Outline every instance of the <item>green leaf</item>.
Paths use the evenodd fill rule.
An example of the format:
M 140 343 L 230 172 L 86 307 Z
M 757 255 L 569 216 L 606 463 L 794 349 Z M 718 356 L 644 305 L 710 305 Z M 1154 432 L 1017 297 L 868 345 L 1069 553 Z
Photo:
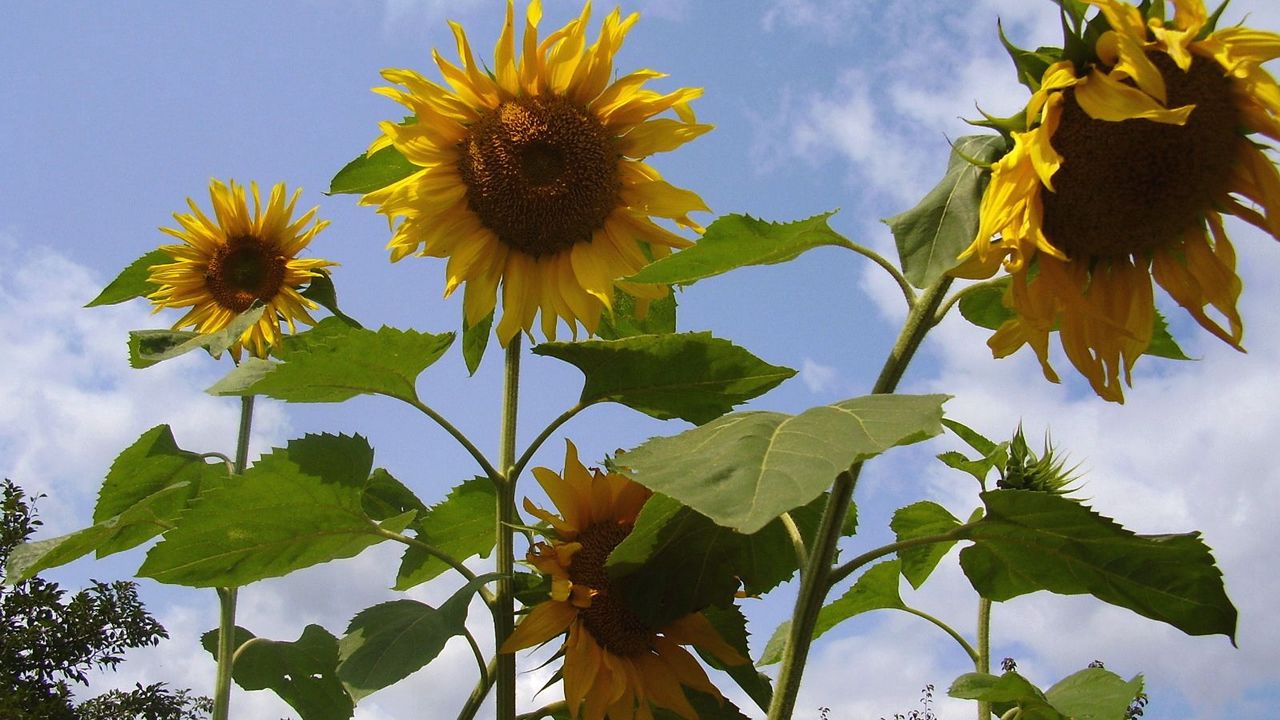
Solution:
M 362 499 L 362 509 L 367 516 L 376 521 L 381 521 L 404 514 L 409 511 L 415 511 L 419 517 L 428 510 L 424 503 L 407 487 L 382 467 L 373 471 L 365 487 Z
M 1143 679 L 1140 674 L 1127 682 L 1117 675 L 1102 668 L 1086 668 L 1061 680 L 1044 693 L 1053 707 L 1074 720 L 1125 720 L 1129 707 L 1143 689 Z
M 317 275 L 311 278 L 307 286 L 299 293 L 304 297 L 313 301 L 326 308 L 335 316 L 353 327 L 359 328 L 363 326 L 360 323 L 342 312 L 339 308 L 336 295 L 336 290 L 330 274 L 326 269 L 321 268 L 315 271 Z
M 757 670 L 751 663 L 746 663 L 730 666 L 722 662 L 710 653 L 704 652 L 695 646 L 695 649 L 704 662 L 713 668 L 726 672 L 757 705 L 761 710 L 766 712 L 772 699 L 772 687 L 770 678 Z M 735 605 L 711 606 L 703 610 L 703 614 L 720 636 L 744 658 L 750 658 L 748 645 L 749 635 L 746 626 L 746 619 L 740 608 Z
M 380 189 L 423 169 L 407 160 L 394 146 L 388 146 L 370 154 L 365 153 L 358 156 L 341 169 L 332 179 L 328 194 L 363 194 Z
M 1060 594 L 1089 594 L 1099 599 L 1171 625 L 1190 635 L 1225 634 L 1234 641 L 1237 612 L 1226 595 L 1221 573 L 1198 533 L 1174 535 L 1136 535 L 1078 502 L 1049 493 L 1016 490 L 982 492 L 987 515 L 964 533 L 975 544 L 961 551 L 960 562 L 973 587 L 987 599 L 1001 601 L 1041 589 Z
M 619 289 L 615 290 L 612 313 L 603 313 L 597 333 L 601 339 L 611 340 L 640 335 L 659 335 L 675 333 L 677 303 L 673 292 L 659 300 L 651 301 L 643 319 L 637 316 L 637 299 Z
M 1052 707 L 1038 688 L 1017 673 L 1008 672 L 998 677 L 984 673 L 968 673 L 957 678 L 948 691 L 949 695 L 956 698 L 989 702 L 994 704 L 1019 707 L 1022 712 L 1016 716 L 1021 720 L 1073 720 Z
M 1143 354 L 1172 360 L 1187 361 L 1191 359 L 1184 353 L 1170 332 L 1166 318 L 1157 310 L 1155 316 L 1152 338 Z
M 112 534 L 113 530 L 106 522 L 58 537 L 19 544 L 10 553 L 5 569 L 5 585 L 11 586 L 30 579 L 47 569 L 64 565 L 94 551 Z
M 795 374 L 794 370 L 769 364 L 727 341 L 704 332 L 666 335 L 643 335 L 614 340 L 593 340 L 574 343 L 543 343 L 532 350 L 536 354 L 558 358 L 579 368 L 587 378 L 579 401 L 585 405 L 607 401 L 619 403 L 659 419 L 681 418 L 696 424 L 706 423 L 730 411 L 733 407 L 763 394 Z
M 783 263 L 812 248 L 828 245 L 850 247 L 849 241 L 830 228 L 827 221 L 836 211 L 831 211 L 802 220 L 786 223 L 772 223 L 744 215 L 725 215 L 714 221 L 695 245 L 654 262 L 625 280 L 638 283 L 687 285 L 744 266 Z
M 336 318 L 326 318 L 309 331 L 285 339 L 274 353 L 281 363 L 252 359 L 243 363 L 207 390 L 214 395 L 263 395 L 291 402 L 341 402 L 361 394 L 381 394 L 413 403 L 417 402 L 416 377 L 443 355 L 454 339 L 453 333 L 430 334 L 384 327 L 376 331 L 353 327 Z
M 456 592 L 437 609 L 423 603 L 408 599 L 386 602 L 363 610 L 353 618 L 339 644 L 338 675 L 350 696 L 356 701 L 401 680 L 425 666 L 437 657 L 451 637 L 464 635 L 468 604 L 482 584 L 498 577 L 491 573 L 471 581 Z
M 284 575 L 304 567 L 352 556 L 384 539 L 381 531 L 401 532 L 414 517 L 414 510 L 378 523 L 366 515 L 363 506 L 365 489 L 369 481 L 373 452 L 365 439 L 358 436 L 308 435 L 264 456 L 243 474 L 222 487 L 201 494 L 179 521 L 151 551 L 137 574 L 163 582 L 198 587 L 246 585 L 257 580 Z
M 961 525 L 960 521 L 939 504 L 928 501 L 923 501 L 902 508 L 896 511 L 890 524 L 899 542 L 923 537 L 946 534 Z M 916 590 L 920 587 L 957 541 L 953 540 L 904 549 L 897 552 L 902 564 L 902 574 Z
M 476 477 L 454 488 L 445 499 L 425 512 L 410 526 L 417 534 L 418 539 L 437 548 L 460 561 L 475 555 L 486 557 L 495 545 L 496 507 L 496 492 L 491 481 L 484 477 Z M 434 578 L 451 568 L 448 564 L 419 548 L 410 545 L 405 552 L 397 575 L 395 589 L 405 590 Z
M 157 287 L 148 281 L 151 266 L 174 263 L 172 256 L 160 249 L 155 249 L 138 258 L 128 266 L 92 300 L 84 307 L 94 307 L 121 303 L 135 298 L 144 297 L 155 291 Z
M 985 455 L 989 455 L 999 449 L 1001 445 L 991 440 L 953 419 L 945 417 L 942 421 L 944 426 L 977 451 Z
M 923 440 L 941 433 L 942 404 L 948 396 L 871 395 L 813 408 L 794 416 L 773 412 L 735 413 L 672 437 L 656 438 L 618 456 L 615 463 L 642 485 L 674 498 L 723 525 L 751 535 L 785 512 L 813 501 L 849 466 L 895 447 Z
M 898 589 L 901 562 L 895 559 L 879 563 L 866 570 L 840 598 L 820 609 L 813 635 L 815 640 L 840 623 L 858 615 L 877 609 L 906 609 Z M 783 661 L 792 621 L 786 621 L 777 628 L 765 648 L 759 664 L 768 665 Z
M 293 642 L 264 640 L 237 626 L 235 630 L 237 652 L 232 675 L 237 684 L 245 690 L 271 689 L 299 713 L 301 720 L 346 720 L 354 715 L 354 703 L 337 677 L 338 641 L 332 634 L 318 625 L 311 624 L 306 626 L 298 640 Z M 219 631 L 213 629 L 202 636 L 202 646 L 216 657 Z
M 136 369 L 142 369 L 185 354 L 190 351 L 203 348 L 215 359 L 220 358 L 222 353 L 237 343 L 246 330 L 258 322 L 266 308 L 256 302 L 254 307 L 237 316 L 223 329 L 213 333 L 204 334 L 185 331 L 153 330 L 130 331 L 128 344 L 130 365 Z
M 495 313 L 491 312 L 475 326 L 468 325 L 464 316 L 463 323 L 463 351 L 464 361 L 470 375 L 474 375 L 478 368 L 485 352 L 491 335 L 491 328 Z
M 1005 141 L 1001 136 L 975 135 L 959 137 L 953 145 L 947 170 L 943 178 L 914 208 L 884 220 L 894 235 L 905 276 L 915 287 L 924 288 L 956 267 L 958 255 L 972 243 L 978 231 L 981 198 L 990 175 L 987 167 L 1005 152 Z
M 514 575 L 514 582 L 515 588 L 512 596 L 524 607 L 531 607 L 550 599 L 551 587 L 551 576 L 542 574 L 517 571 Z
M 606 564 L 611 577 L 625 580 L 632 607 L 640 608 L 651 625 L 657 626 L 709 605 L 730 603 L 741 581 L 743 590 L 752 595 L 763 595 L 794 575 L 799 566 L 786 530 L 780 520 L 772 521 L 757 533 L 746 535 L 725 527 L 663 495 L 653 495 L 645 505 L 628 537 L 613 550 Z M 814 537 L 826 501 L 824 496 L 792 512 L 792 517 L 804 537 Z

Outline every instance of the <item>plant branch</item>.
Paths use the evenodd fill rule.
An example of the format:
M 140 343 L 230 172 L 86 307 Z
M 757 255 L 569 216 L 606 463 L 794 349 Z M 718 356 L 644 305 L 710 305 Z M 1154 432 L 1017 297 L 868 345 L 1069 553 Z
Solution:
M 941 620 L 929 614 L 914 608 L 908 607 L 900 608 L 908 613 L 926 620 L 930 622 L 945 632 L 956 641 L 976 665 L 979 658 L 978 653 L 968 641 L 950 626 Z
M 1005 276 L 999 276 L 998 277 L 969 285 L 957 291 L 950 297 L 938 308 L 932 321 L 935 325 L 942 321 L 953 307 L 959 303 L 964 297 L 987 288 L 997 285 L 1005 280 Z
M 503 474 L 496 470 L 480 450 L 459 430 L 443 416 L 416 398 L 411 405 L 429 417 L 454 438 L 476 461 L 484 473 L 495 485 L 500 482 Z
M 798 568 L 804 568 L 807 563 L 808 554 L 803 537 L 793 518 L 789 512 L 784 512 L 780 517 L 781 522 L 786 530 L 794 550 Z
M 963 538 L 965 533 L 971 526 L 965 523 L 943 534 L 918 537 L 892 543 L 874 549 L 861 554 L 842 564 L 830 570 L 827 576 L 828 591 L 833 586 L 847 577 L 859 568 L 882 557 L 915 547 L 945 542 L 952 542 Z
M 567 711 L 568 707 L 566 701 L 559 701 L 550 704 L 531 712 L 518 715 L 515 720 L 541 720 L 542 718 L 553 717 L 555 713 Z
M 488 665 L 478 644 L 473 634 L 463 626 L 463 634 L 471 648 L 474 656 L 477 661 L 480 674 L 480 682 L 488 685 L 490 672 Z
M 430 544 L 416 538 L 382 528 L 378 528 L 377 534 L 387 539 L 402 543 L 407 546 L 418 548 L 430 555 L 443 561 L 469 581 L 475 580 L 477 576 L 460 561 L 449 554 Z M 486 604 L 493 610 L 495 600 L 493 593 L 485 587 L 480 586 L 479 593 Z
M 512 475 L 517 476 L 521 474 L 536 452 L 552 433 L 569 420 L 588 407 L 590 406 L 578 403 L 563 413 L 554 420 L 533 440 L 513 466 Z
M 495 657 L 488 662 L 485 674 L 473 689 L 457 716 L 458 720 L 473 720 L 476 715 L 496 677 L 496 668 L 497 658 Z
M 900 288 L 909 307 L 914 305 L 917 298 L 915 290 L 900 271 L 889 261 L 874 250 L 848 240 L 843 246 L 871 260 L 891 275 Z

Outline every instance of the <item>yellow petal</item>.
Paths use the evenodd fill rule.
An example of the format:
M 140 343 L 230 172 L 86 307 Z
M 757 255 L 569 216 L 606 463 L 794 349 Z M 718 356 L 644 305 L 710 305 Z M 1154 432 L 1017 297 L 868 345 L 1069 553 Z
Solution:
M 503 644 L 499 652 L 509 653 L 543 643 L 564 632 L 578 615 L 578 609 L 565 602 L 548 601 L 535 606 L 523 619 Z
M 1166 108 L 1145 92 L 1117 80 L 1095 68 L 1085 81 L 1076 85 L 1075 98 L 1085 112 L 1094 119 L 1109 121 L 1119 121 L 1138 118 L 1169 124 L 1184 125 L 1194 106 L 1189 105 L 1174 109 Z

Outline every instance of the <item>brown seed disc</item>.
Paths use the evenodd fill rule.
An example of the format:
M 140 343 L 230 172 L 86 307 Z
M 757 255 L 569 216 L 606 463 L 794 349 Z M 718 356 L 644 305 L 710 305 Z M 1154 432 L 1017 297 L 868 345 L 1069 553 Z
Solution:
M 631 533 L 631 526 L 609 522 L 595 523 L 578 534 L 577 541 L 583 546 L 573 557 L 568 570 L 570 580 L 575 584 L 585 585 L 598 591 L 590 607 L 579 611 L 586 629 L 602 647 L 617 656 L 632 656 L 648 651 L 653 632 L 627 604 L 622 592 L 608 576 L 604 564 L 610 552 Z
M 1073 258 L 1107 258 L 1147 252 L 1174 240 L 1200 220 L 1228 181 L 1238 142 L 1239 114 L 1232 101 L 1230 81 L 1216 62 L 1197 56 L 1185 73 L 1164 52 L 1150 52 L 1148 56 L 1164 76 L 1170 109 L 1194 103 L 1195 108 L 1184 126 L 1135 119 L 1115 123 L 1091 118 L 1080 108 L 1072 88 L 1066 90 L 1061 123 L 1050 141 L 1064 161 L 1053 177 L 1056 192 L 1044 191 L 1044 230 L 1049 240 Z
M 558 253 L 577 243 L 589 240 L 619 203 L 618 153 L 611 137 L 598 118 L 572 101 L 557 97 L 527 97 L 506 102 L 474 124 L 462 142 L 459 168 L 467 189 L 468 206 L 507 246 L 535 257 Z
M 218 304 L 237 313 L 244 312 L 258 299 L 268 303 L 278 293 L 283 283 L 287 262 L 287 258 L 276 251 L 274 247 L 251 236 L 233 238 L 225 245 L 218 248 L 210 259 L 204 276 L 208 290 Z

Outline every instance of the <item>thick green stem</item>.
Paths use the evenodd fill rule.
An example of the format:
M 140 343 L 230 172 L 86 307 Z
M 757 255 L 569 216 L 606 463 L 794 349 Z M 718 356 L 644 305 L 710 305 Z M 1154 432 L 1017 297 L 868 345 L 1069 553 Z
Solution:
M 975 662 L 975 670 L 980 673 L 990 673 L 990 633 L 991 601 L 985 598 L 979 598 L 977 633 L 977 656 Z M 978 720 L 989 720 L 992 714 L 991 703 L 979 701 L 978 706 Z
M 212 720 L 228 720 L 233 663 L 235 651 L 235 620 L 237 589 L 233 587 L 217 588 L 220 608 L 219 619 L 219 639 L 217 651 L 217 672 L 215 682 Z M 247 467 L 250 434 L 254 402 L 254 395 L 241 397 L 241 412 L 233 470 L 234 475 L 242 475 Z
M 518 335 L 507 345 L 499 466 L 504 479 L 497 489 L 496 559 L 499 576 L 497 584 L 495 615 L 495 642 L 498 649 L 496 675 L 496 720 L 511 720 L 516 717 L 515 682 L 516 666 L 514 653 L 501 653 L 501 648 L 514 629 L 514 540 L 516 476 L 515 458 L 520 352 L 521 339 Z
M 818 616 L 830 586 L 829 579 L 845 519 L 863 463 L 858 462 L 836 477 L 806 565 L 801 571 L 800 588 L 792 618 L 788 642 L 768 715 L 769 720 L 789 720 L 792 716 Z M 936 313 L 952 281 L 948 278 L 942 278 L 929 287 L 913 303 L 899 335 L 872 390 L 872 394 L 886 394 L 894 391 L 927 332 L 941 319 Z

